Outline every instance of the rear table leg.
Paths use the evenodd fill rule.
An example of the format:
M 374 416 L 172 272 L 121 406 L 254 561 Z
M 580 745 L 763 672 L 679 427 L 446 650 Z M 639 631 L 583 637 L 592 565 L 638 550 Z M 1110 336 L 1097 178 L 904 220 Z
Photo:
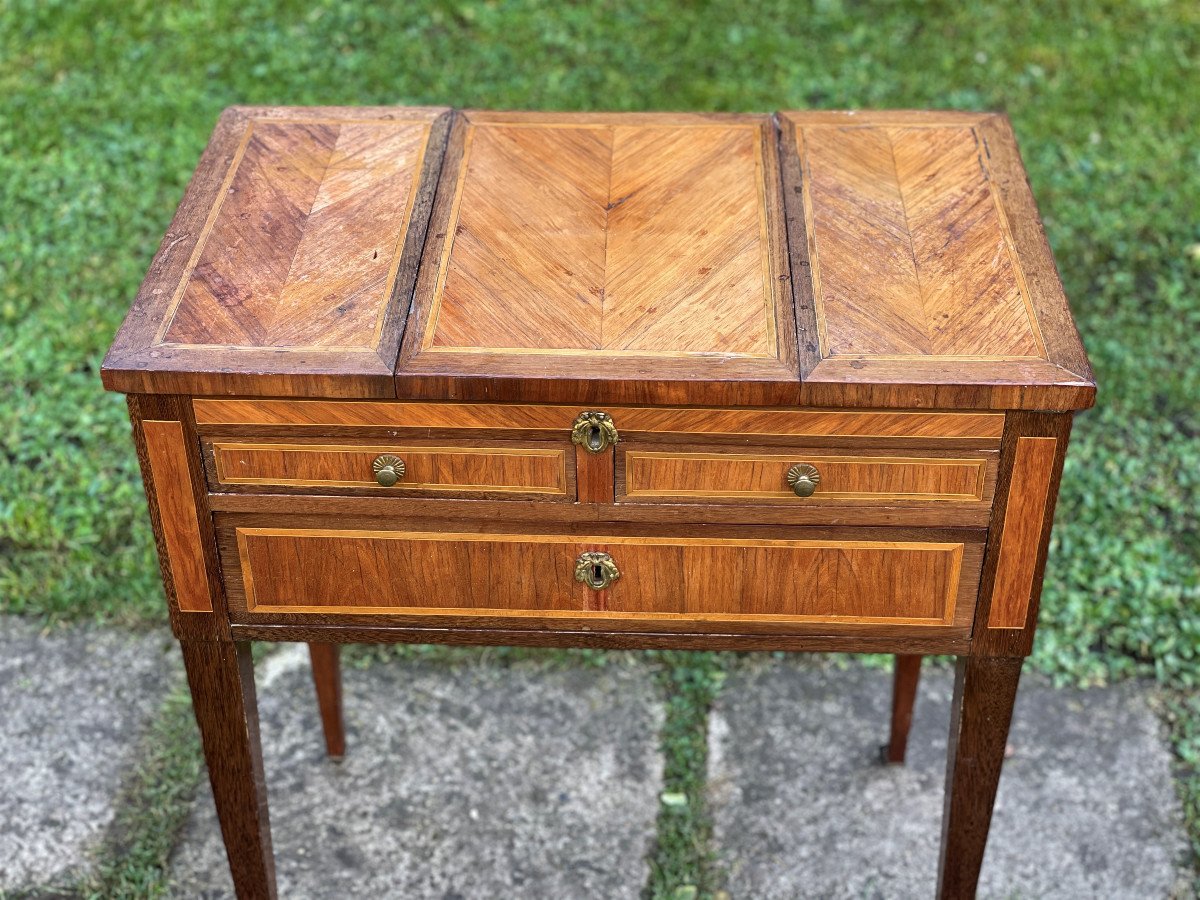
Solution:
M 342 711 L 342 697 L 339 654 L 341 645 L 333 643 L 319 643 L 309 642 L 309 648 L 313 676 L 328 755 L 335 759 L 343 758 L 345 751 L 345 741 Z
M 883 761 L 888 764 L 904 764 L 908 739 L 919 678 L 922 655 L 899 655 L 895 656 L 892 712 L 889 742 L 881 748 Z

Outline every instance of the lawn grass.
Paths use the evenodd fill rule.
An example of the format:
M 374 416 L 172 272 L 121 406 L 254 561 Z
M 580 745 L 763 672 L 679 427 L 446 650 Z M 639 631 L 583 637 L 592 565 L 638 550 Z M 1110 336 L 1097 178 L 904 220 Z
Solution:
M 1079 418 L 1064 478 L 1033 664 L 1067 682 L 1095 684 L 1130 675 L 1151 674 L 1175 693 L 1180 755 L 1195 754 L 1200 666 L 1200 132 L 1194 113 L 1200 70 L 1200 5 L 1191 2 L 931 3 L 665 3 L 418 2 L 386 4 L 211 2 L 182 6 L 134 0 L 10 1 L 0 6 L 0 444 L 0 610 L 63 619 L 87 617 L 133 625 L 164 620 L 156 567 L 122 400 L 99 390 L 99 362 L 137 287 L 220 109 L 231 103 L 415 103 L 559 109 L 653 109 L 766 110 L 811 107 L 953 107 L 1006 110 L 1012 117 L 1052 244 L 1100 385 L 1098 408 Z M 1194 835 L 1200 835 L 1195 775 L 1185 782 Z
M 181 680 L 168 694 L 151 725 L 140 738 L 137 766 L 116 803 L 116 818 L 99 853 L 99 866 L 76 887 L 73 895 L 90 900 L 128 900 L 166 896 L 169 857 L 186 822 L 196 790 L 204 774 L 202 749 L 186 684 Z

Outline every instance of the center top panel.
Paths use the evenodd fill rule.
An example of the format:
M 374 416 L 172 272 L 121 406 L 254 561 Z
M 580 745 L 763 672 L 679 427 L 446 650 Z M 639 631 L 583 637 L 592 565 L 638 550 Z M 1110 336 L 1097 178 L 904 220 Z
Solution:
M 451 136 L 398 372 L 539 377 L 555 357 L 569 357 L 557 372 L 587 379 L 626 379 L 633 369 L 669 379 L 712 379 L 715 360 L 727 377 L 796 382 L 795 325 L 787 276 L 774 128 L 768 115 L 467 113 L 460 117 Z

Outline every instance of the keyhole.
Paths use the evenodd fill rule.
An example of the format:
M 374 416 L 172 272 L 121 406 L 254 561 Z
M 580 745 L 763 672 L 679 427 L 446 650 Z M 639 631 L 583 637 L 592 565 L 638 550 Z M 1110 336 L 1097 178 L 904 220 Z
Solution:
M 589 448 L 594 451 L 598 451 L 602 449 L 602 442 L 601 429 L 596 425 L 592 425 L 589 430 L 587 441 Z
M 604 580 L 604 573 L 602 567 L 598 564 L 594 564 L 592 568 L 592 583 L 594 587 L 598 588 L 602 587 Z

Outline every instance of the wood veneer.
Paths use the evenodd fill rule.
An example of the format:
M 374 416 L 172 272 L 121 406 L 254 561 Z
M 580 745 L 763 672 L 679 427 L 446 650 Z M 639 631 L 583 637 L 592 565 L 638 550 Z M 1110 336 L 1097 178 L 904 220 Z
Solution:
M 689 622 L 803 621 L 946 626 L 955 622 L 957 600 L 962 592 L 964 543 L 921 541 L 859 541 L 622 537 L 618 536 L 239 527 L 235 533 L 238 564 L 230 577 L 240 579 L 246 612 L 399 613 L 460 616 L 473 610 L 496 617 L 531 615 L 560 618 L 631 617 L 658 619 L 686 617 Z M 601 592 L 574 580 L 575 558 L 587 549 L 611 552 L 622 572 L 619 580 Z
M 703 405 L 1082 409 L 1094 400 L 1094 384 L 1044 239 L 1007 119 L 989 114 L 842 114 L 794 112 L 766 115 L 454 113 L 444 108 L 232 108 L 224 113 L 136 301 L 102 369 L 108 387 L 128 391 L 229 395 Z
M 721 452 L 718 448 L 700 452 L 662 451 L 629 448 L 623 451 L 624 483 L 622 498 L 647 501 L 740 502 L 786 502 L 794 505 L 849 501 L 946 503 L 990 501 L 990 488 L 994 485 L 995 457 L 877 455 L 833 454 L 796 448 L 786 454 L 763 452 Z M 819 469 L 820 483 L 810 497 L 797 497 L 785 479 L 792 464 L 809 463 Z
M 450 119 L 446 108 L 340 108 L 232 107 L 224 112 L 132 308 L 101 368 L 106 387 L 127 392 L 223 394 L 228 393 L 333 396 L 394 396 L 392 374 Z
M 544 496 L 549 499 L 570 499 L 566 448 L 467 447 L 410 445 L 398 442 L 389 444 L 338 445 L 289 443 L 253 443 L 213 441 L 212 446 L 212 485 L 215 490 L 249 486 L 259 491 L 279 487 L 343 489 L 352 488 L 386 494 L 426 493 L 459 496 L 496 494 Z M 386 487 L 376 482 L 371 463 L 382 454 L 397 455 L 404 463 L 407 471 L 398 483 Z
M 774 130 L 769 116 L 660 114 L 500 114 L 467 110 L 453 128 L 409 325 L 397 365 L 397 396 L 439 393 L 443 374 L 455 373 L 464 387 L 482 375 L 497 389 L 500 379 L 515 387 L 535 381 L 552 391 L 546 372 L 568 369 L 574 377 L 646 390 L 645 375 L 657 371 L 669 390 L 696 395 L 715 356 L 723 360 L 722 382 L 740 382 L 746 397 L 767 396 L 758 384 L 797 382 L 795 321 L 788 292 Z
M 182 424 L 177 421 L 146 420 L 142 424 L 150 473 L 158 505 L 162 533 L 178 608 L 182 612 L 213 612 L 213 604 L 209 590 L 197 511 L 191 488 L 187 451 Z
M 873 438 L 922 442 L 977 441 L 983 446 L 998 447 L 1004 424 L 1004 415 L 995 413 L 778 409 L 766 410 L 703 408 L 650 408 L 617 406 L 605 406 L 625 439 L 684 434 L 757 438 L 774 436 L 816 438 Z M 193 404 L 198 427 L 237 426 L 304 428 L 388 428 L 496 432 L 554 432 L 565 435 L 580 412 L 580 406 L 469 403 L 361 402 L 196 399 Z
M 1085 408 L 1094 401 L 1094 384 L 1040 225 L 1008 121 L 1003 115 L 955 113 L 837 113 L 781 112 L 781 155 L 794 291 L 799 325 L 802 380 L 814 402 L 893 405 L 919 385 L 947 407 L 990 406 L 1017 408 Z
M 999 555 L 988 620 L 988 628 L 1024 628 L 1033 587 L 1037 557 L 1027 549 L 1035 545 L 1041 532 L 1056 455 L 1057 441 L 1054 437 L 1020 437 L 1017 442 L 1010 493 L 1003 527 L 1001 531 Z

